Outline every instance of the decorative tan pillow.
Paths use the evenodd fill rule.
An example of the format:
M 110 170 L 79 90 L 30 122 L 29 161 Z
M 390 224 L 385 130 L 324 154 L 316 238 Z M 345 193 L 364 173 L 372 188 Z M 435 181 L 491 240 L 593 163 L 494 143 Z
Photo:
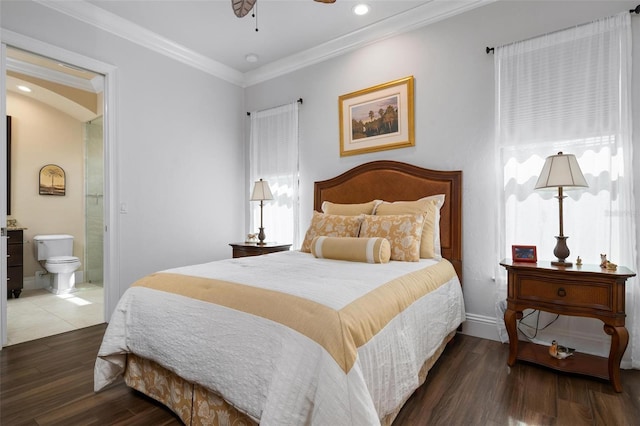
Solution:
M 365 216 L 360 231 L 360 238 L 383 237 L 390 241 L 391 251 L 390 259 L 401 261 L 419 261 L 420 257 L 420 243 L 425 219 L 424 214 L 408 214 L 404 215 L 397 215 Z
M 311 244 L 314 237 L 320 236 L 343 237 L 357 237 L 364 215 L 355 216 L 337 215 L 326 214 L 314 211 L 311 223 L 306 233 L 301 249 L 302 252 L 310 252 Z
M 388 263 L 390 259 L 390 244 L 388 240 L 384 238 L 333 237 L 320 236 L 314 238 L 311 245 L 311 253 L 317 258 L 322 258 L 372 263 Z
M 425 197 L 415 201 L 382 202 L 376 208 L 375 215 L 419 214 L 425 214 L 425 222 L 421 237 L 420 254 L 420 258 L 430 258 L 441 259 L 440 228 L 440 210 L 444 202 L 445 194 L 436 195 Z
M 326 201 L 323 202 L 321 208 L 324 213 L 328 214 L 343 215 L 354 216 L 362 214 L 372 215 L 375 209 L 378 204 L 382 202 L 381 200 L 373 200 L 367 203 L 353 204 L 339 204 Z

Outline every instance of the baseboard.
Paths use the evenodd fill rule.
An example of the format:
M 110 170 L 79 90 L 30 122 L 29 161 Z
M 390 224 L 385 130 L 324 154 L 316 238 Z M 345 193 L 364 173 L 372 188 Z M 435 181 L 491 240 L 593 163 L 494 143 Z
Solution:
M 541 331 L 533 342 L 545 345 L 549 345 L 552 340 L 556 340 L 572 347 L 581 352 L 597 356 L 608 357 L 610 342 L 610 337 L 603 332 L 599 334 L 561 327 L 554 327 L 547 330 Z M 463 323 L 462 332 L 464 334 L 489 340 L 500 341 L 495 317 L 491 317 L 467 313 L 465 322 Z M 528 340 L 522 334 L 519 340 Z M 627 364 L 623 361 L 623 367 Z
M 45 271 L 36 271 L 36 275 L 32 277 L 23 277 L 23 290 L 33 290 L 46 288 L 48 284 L 48 280 L 44 279 L 46 275 Z M 84 271 L 75 271 L 75 282 L 76 284 L 84 282 Z
M 32 290 L 41 288 L 37 286 L 35 277 L 26 277 L 24 278 L 23 279 L 23 289 L 26 290 Z
M 463 323 L 462 332 L 464 334 L 489 340 L 500 341 L 497 329 L 495 318 L 475 314 L 467 313 L 466 316 L 466 321 Z

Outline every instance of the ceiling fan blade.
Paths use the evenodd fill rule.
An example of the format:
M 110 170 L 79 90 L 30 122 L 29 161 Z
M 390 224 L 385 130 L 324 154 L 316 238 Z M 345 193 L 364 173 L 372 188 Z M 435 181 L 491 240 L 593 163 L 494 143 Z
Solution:
M 336 0 L 315 0 L 316 2 L 327 3 L 335 3 Z
M 251 10 L 256 2 L 256 0 L 231 0 L 232 6 L 234 12 L 237 17 L 241 18 L 247 15 Z

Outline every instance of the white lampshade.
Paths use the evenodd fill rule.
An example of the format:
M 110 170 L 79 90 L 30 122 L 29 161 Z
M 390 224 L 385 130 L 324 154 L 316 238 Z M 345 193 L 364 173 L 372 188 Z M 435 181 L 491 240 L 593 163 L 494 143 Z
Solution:
M 547 157 L 547 158 L 534 189 L 554 188 L 563 187 L 563 188 L 578 187 L 589 187 L 580 168 L 575 155 L 571 154 L 564 154 L 560 151 L 558 154 Z
M 252 201 L 273 200 L 273 196 L 270 189 L 267 181 L 260 180 L 255 182 L 253 192 L 250 200 Z

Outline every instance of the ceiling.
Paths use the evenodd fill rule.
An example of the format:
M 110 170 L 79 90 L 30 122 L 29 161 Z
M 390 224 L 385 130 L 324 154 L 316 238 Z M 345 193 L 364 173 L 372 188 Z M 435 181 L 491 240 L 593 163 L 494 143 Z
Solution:
M 258 0 L 251 13 L 242 18 L 236 18 L 229 0 L 33 0 L 41 4 L 156 51 L 175 58 L 238 85 L 247 86 L 358 48 L 375 41 L 408 31 L 491 2 L 496 0 L 338 0 L 330 5 L 311 0 Z M 371 9 L 365 16 L 354 15 L 353 8 L 360 3 L 367 3 Z M 258 59 L 252 63 L 246 60 L 247 55 L 255 55 Z
M 430 1 L 366 0 L 370 7 L 370 12 L 363 16 L 356 16 L 352 10 L 355 5 L 366 1 L 338 0 L 331 5 L 309 0 L 258 0 L 250 13 L 242 18 L 236 18 L 230 0 L 139 0 L 127 1 L 87 0 L 92 4 L 177 43 L 193 51 L 224 64 L 243 73 L 365 28 L 390 17 L 407 12 Z M 245 60 L 247 54 L 258 55 L 258 61 L 252 63 Z M 257 18 L 251 17 L 255 11 Z
M 6 90 L 28 97 L 49 105 L 73 117 L 82 122 L 90 121 L 101 115 L 102 111 L 99 94 L 103 92 L 104 80 L 101 75 L 12 47 L 7 47 L 7 67 Z
M 236 18 L 230 0 L 32 0 L 40 4 L 197 68 L 235 84 L 245 87 L 342 54 L 386 38 L 409 31 L 486 4 L 496 0 L 337 0 L 332 5 L 309 0 L 258 0 L 252 12 L 242 18 Z M 14 91 L 17 85 L 26 81 L 37 87 L 38 79 L 50 81 L 94 93 L 102 92 L 102 76 L 78 70 L 47 59 L 9 48 L 7 69 L 13 73 L 7 88 Z M 49 87 L 45 84 L 28 96 L 53 104 L 54 95 L 64 96 L 53 86 Z M 368 15 L 357 16 L 352 9 L 361 2 L 370 7 Z M 94 112 L 84 110 L 80 113 L 67 107 L 66 112 L 83 120 Z M 247 55 L 255 55 L 256 61 L 247 61 Z M 69 99 L 61 99 L 63 104 Z

